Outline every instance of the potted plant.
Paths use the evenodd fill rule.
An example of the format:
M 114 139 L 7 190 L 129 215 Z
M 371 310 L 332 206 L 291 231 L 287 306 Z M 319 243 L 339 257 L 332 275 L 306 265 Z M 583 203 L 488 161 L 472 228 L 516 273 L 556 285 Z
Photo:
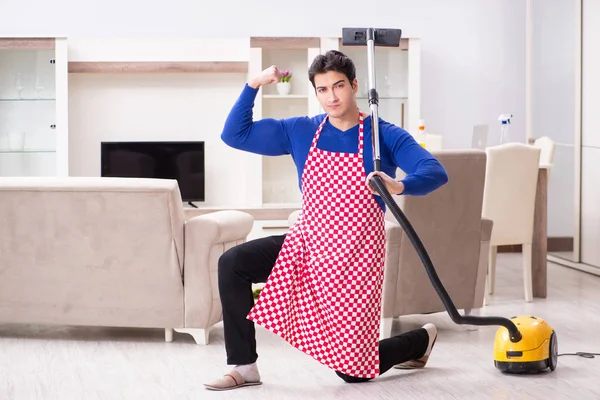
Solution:
M 280 73 L 280 82 L 277 83 L 277 90 L 280 95 L 286 95 L 290 94 L 291 86 L 290 82 L 292 75 L 291 71 L 287 70 L 282 70 Z

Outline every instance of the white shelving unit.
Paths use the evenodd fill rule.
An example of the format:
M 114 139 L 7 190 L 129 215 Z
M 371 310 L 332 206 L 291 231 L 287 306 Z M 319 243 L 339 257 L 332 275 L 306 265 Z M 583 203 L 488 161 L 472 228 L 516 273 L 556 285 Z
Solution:
M 68 110 L 67 87 L 67 55 L 66 38 L 0 38 L 0 176 L 68 176 Z
M 278 94 L 276 84 L 261 87 L 255 103 L 254 114 L 254 119 L 271 118 L 276 119 L 307 115 L 312 116 L 320 113 L 321 109 L 311 84 L 307 77 L 307 72 L 312 60 L 320 53 L 320 40 L 316 38 L 253 38 L 251 42 L 251 58 L 249 68 L 251 74 L 256 74 L 272 65 L 276 65 L 282 70 L 290 70 L 292 74 L 290 94 L 284 95 Z M 248 187 L 261 187 L 261 191 L 255 198 L 259 205 L 274 207 L 294 205 L 300 206 L 301 200 L 297 169 L 290 154 L 283 156 L 261 156 L 253 158 L 257 173 L 254 178 L 254 185 Z
M 251 77 L 273 64 L 292 72 L 291 91 L 286 95 L 277 94 L 276 84 L 261 88 L 255 102 L 254 119 L 315 115 L 323 112 L 308 79 L 308 68 L 317 55 L 331 49 L 338 49 L 349 55 L 356 63 L 359 82 L 359 106 L 368 113 L 366 86 L 366 47 L 343 47 L 339 37 L 248 37 L 240 38 L 153 39 L 103 38 L 94 39 L 67 38 L 0 38 L 0 172 L 0 176 L 69 176 L 75 169 L 78 174 L 90 174 L 98 169 L 86 160 L 95 160 L 99 157 L 94 144 L 103 135 L 102 131 L 92 134 L 81 119 L 90 113 L 91 102 L 68 104 L 68 98 L 88 95 L 82 82 L 86 76 L 93 81 L 95 76 L 106 80 L 117 79 L 124 74 L 147 74 L 173 77 L 182 73 L 230 74 L 235 80 L 246 74 Z M 301 198 L 297 170 L 291 156 L 267 157 L 237 151 L 231 170 L 219 172 L 219 179 L 240 182 L 235 190 L 224 188 L 214 183 L 210 190 L 220 190 L 219 201 L 235 193 L 239 198 L 235 201 L 245 207 L 291 208 L 300 206 Z M 402 39 L 400 48 L 376 48 L 377 80 L 380 96 L 380 117 L 407 129 L 412 134 L 416 133 L 420 116 L 420 39 Z M 8 135 L 12 131 L 25 132 L 25 145 L 19 149 L 9 146 Z M 110 120 L 101 122 L 115 131 L 131 121 Z M 20 99 L 15 89 L 16 73 L 21 73 L 24 88 Z M 220 142 L 212 144 L 214 155 L 228 152 Z M 213 141 L 221 123 L 214 123 L 207 141 Z M 72 129 L 71 143 L 77 147 L 69 159 L 69 121 Z M 44 87 L 38 99 L 34 89 L 36 85 Z M 223 91 L 229 96 L 233 89 L 230 83 Z M 218 104 L 230 107 L 229 100 Z M 86 154 L 84 163 L 79 152 Z M 226 115 L 224 108 L 220 113 Z

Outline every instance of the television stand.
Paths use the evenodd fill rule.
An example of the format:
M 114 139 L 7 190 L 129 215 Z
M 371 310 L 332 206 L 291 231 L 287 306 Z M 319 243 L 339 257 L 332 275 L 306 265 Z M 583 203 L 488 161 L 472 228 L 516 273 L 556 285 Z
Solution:
M 188 204 L 194 208 L 196 208 L 197 210 L 198 206 L 197 206 L 190 201 L 188 201 Z

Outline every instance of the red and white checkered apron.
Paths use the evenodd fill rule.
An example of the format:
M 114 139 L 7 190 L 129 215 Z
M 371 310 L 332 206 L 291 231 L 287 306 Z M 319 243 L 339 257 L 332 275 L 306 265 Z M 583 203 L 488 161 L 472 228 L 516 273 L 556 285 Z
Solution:
M 315 133 L 302 175 L 303 200 L 301 212 L 296 223 L 287 235 L 275 265 L 255 305 L 248 315 L 248 319 L 281 336 L 291 344 L 333 370 L 355 377 L 374 378 L 380 374 L 378 346 L 385 253 L 385 230 L 384 213 L 367 187 L 363 159 L 363 113 L 360 114 L 358 153 L 339 153 L 320 150 L 316 146 L 327 116 Z

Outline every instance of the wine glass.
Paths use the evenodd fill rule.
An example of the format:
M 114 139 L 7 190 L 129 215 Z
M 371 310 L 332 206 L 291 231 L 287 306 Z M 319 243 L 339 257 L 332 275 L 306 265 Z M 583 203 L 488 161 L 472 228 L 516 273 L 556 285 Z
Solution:
M 392 91 L 392 85 L 390 79 L 388 75 L 385 75 L 383 78 L 384 82 L 383 89 L 384 87 L 384 91 L 383 96 L 387 97 L 391 97 Z
M 17 73 L 16 75 L 15 84 L 15 88 L 18 94 L 18 98 L 20 99 L 24 98 L 22 96 L 22 92 L 24 89 L 25 88 L 23 84 L 22 83 L 22 75 L 21 73 Z
M 44 86 L 41 85 L 39 74 L 38 76 L 37 74 L 35 80 L 34 85 L 34 89 L 36 94 L 35 97 L 36 99 L 40 99 L 41 97 L 41 93 L 44 89 Z

